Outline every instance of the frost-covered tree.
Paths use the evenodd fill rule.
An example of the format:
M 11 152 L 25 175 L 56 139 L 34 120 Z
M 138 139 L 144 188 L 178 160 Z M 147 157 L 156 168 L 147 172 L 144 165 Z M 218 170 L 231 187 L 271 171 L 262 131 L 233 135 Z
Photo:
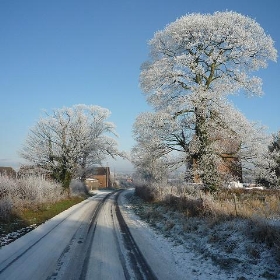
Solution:
M 144 145 L 138 145 L 137 147 L 135 146 L 132 150 L 132 163 L 134 164 L 138 177 L 142 179 L 146 183 L 152 184 L 156 182 L 159 183 L 165 182 L 166 183 L 168 175 L 168 166 L 166 161 L 164 157 L 157 157 L 153 154 L 153 150 L 150 150 L 151 146 L 147 147 Z
M 101 163 L 107 156 L 113 157 L 122 155 L 117 148 L 117 141 L 108 135 L 116 136 L 115 127 L 113 123 L 106 121 L 110 114 L 109 110 L 98 106 L 88 105 L 76 105 L 70 108 L 55 109 L 51 115 L 47 114 L 45 118 L 41 118 L 30 131 L 23 147 L 19 153 L 22 157 L 35 165 L 40 166 L 49 170 L 53 177 L 64 184 L 67 188 L 71 179 L 75 174 L 83 177 L 85 170 L 95 164 Z
M 270 146 L 269 145 L 269 150 L 273 159 L 275 164 L 273 168 L 274 172 L 275 170 L 276 179 L 277 177 L 276 182 L 277 186 L 280 187 L 280 131 L 277 131 L 279 132 L 274 135 L 273 136 L 273 140 Z
M 137 142 L 133 150 L 141 150 L 141 152 L 133 153 L 133 162 L 135 166 L 139 159 L 143 166 L 149 166 L 148 161 L 157 162 L 163 159 L 164 164 L 159 165 L 159 169 L 167 166 L 171 169 L 175 169 L 186 163 L 186 158 L 189 153 L 189 148 L 188 143 L 190 140 L 189 133 L 184 123 L 179 123 L 178 118 L 174 118 L 167 113 L 162 111 L 156 112 L 148 112 L 140 114 L 136 119 L 133 128 L 133 132 L 134 138 Z M 155 171 L 160 174 L 160 170 Z
M 131 154 L 131 160 L 136 170 L 138 178 L 151 185 L 166 184 L 169 176 L 173 171 L 181 166 L 186 161 L 182 158 L 180 158 L 184 153 L 182 147 L 176 146 L 175 142 L 172 141 L 172 136 L 167 133 L 171 131 L 172 123 L 167 120 L 163 119 L 163 117 L 169 117 L 165 113 L 162 118 L 159 113 L 143 113 L 137 117 L 133 127 L 133 131 L 134 137 L 137 143 L 133 148 Z M 164 129 L 171 125 L 168 130 L 168 131 Z M 166 140 L 170 139 L 170 143 Z M 180 150 L 182 154 L 179 153 Z
M 134 138 L 137 142 L 134 149 L 142 151 L 134 155 L 134 162 L 136 162 L 137 154 L 141 163 L 145 162 L 146 167 L 148 163 L 148 159 L 152 157 L 154 161 L 163 158 L 165 163 L 172 167 L 186 166 L 186 178 L 188 182 L 194 179 L 195 182 L 201 182 L 196 179 L 202 178 L 209 184 L 216 185 L 220 185 L 232 180 L 240 180 L 242 177 L 242 168 L 246 171 L 245 175 L 253 172 L 253 167 L 262 167 L 262 170 L 270 165 L 267 155 L 270 139 L 263 128 L 256 123 L 251 122 L 246 119 L 242 113 L 237 110 L 229 103 L 224 100 L 215 106 L 216 110 L 219 109 L 219 115 L 216 115 L 214 119 L 208 122 L 206 131 L 209 133 L 207 147 L 199 163 L 205 168 L 193 170 L 190 165 L 192 157 L 199 150 L 198 141 L 195 140 L 195 127 L 193 122 L 183 117 L 177 118 L 173 117 L 165 111 L 149 112 L 143 113 L 138 116 L 134 124 Z M 224 120 L 226 115 L 227 123 Z
M 197 181 L 202 180 L 205 184 L 214 185 L 218 182 L 211 182 L 218 173 L 216 160 L 220 161 L 222 157 L 231 154 L 233 158 L 238 155 L 241 143 L 236 130 L 231 130 L 230 125 L 233 120 L 235 110 L 231 108 L 230 112 L 220 111 L 229 105 L 225 102 L 228 95 L 243 91 L 250 95 L 262 95 L 262 80 L 251 73 L 261 68 L 265 68 L 269 60 L 276 61 L 277 55 L 273 40 L 264 31 L 258 23 L 250 18 L 234 12 L 217 12 L 213 14 L 189 14 L 178 19 L 174 22 L 166 26 L 164 30 L 156 32 L 154 36 L 150 41 L 150 59 L 142 65 L 140 77 L 140 85 L 147 98 L 148 102 L 152 105 L 156 112 L 164 112 L 170 115 L 175 121 L 180 123 L 179 128 L 184 122 L 183 134 L 188 136 L 186 149 L 190 150 L 189 154 L 193 177 Z M 233 137 L 236 148 L 232 151 L 225 151 L 216 156 L 216 150 L 212 148 L 219 143 L 228 146 Z M 180 133 L 175 135 L 180 143 Z
M 256 171 L 257 182 L 267 187 L 274 188 L 274 187 L 279 188 L 280 186 L 280 131 L 276 132 L 278 133 L 272 135 L 272 138 L 270 143 L 269 144 L 266 155 L 266 164 L 263 163 L 263 161 L 259 163 L 259 167 Z
M 139 177 L 141 177 L 144 181 L 149 183 L 160 182 L 167 180 L 168 168 L 167 160 L 166 156 L 169 152 L 168 148 L 159 140 L 159 135 L 154 133 L 155 130 L 150 130 L 145 121 L 150 120 L 143 115 L 138 117 L 138 122 L 136 121 L 133 129 L 134 135 L 137 140 L 137 145 L 134 146 L 131 153 L 131 160 L 135 167 Z

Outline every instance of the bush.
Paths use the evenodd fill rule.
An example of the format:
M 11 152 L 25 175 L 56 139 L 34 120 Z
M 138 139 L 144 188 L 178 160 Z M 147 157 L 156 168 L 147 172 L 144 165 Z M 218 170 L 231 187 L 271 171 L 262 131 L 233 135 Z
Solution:
M 4 198 L 0 199 L 0 215 L 1 219 L 6 220 L 4 221 L 8 220 L 12 212 L 12 204 L 10 199 L 8 198 L 10 197 L 2 197 Z
M 69 187 L 70 189 L 70 195 L 73 196 L 81 196 L 85 195 L 88 191 L 85 184 L 79 180 L 72 180 Z
M 66 193 L 60 185 L 52 181 L 45 180 L 42 176 L 29 176 L 17 179 L 13 178 L 10 178 L 6 176 L 0 175 L 0 212 L 2 219 L 7 220 L 13 212 L 20 211 L 26 208 L 35 208 L 39 205 L 45 203 L 52 203 L 60 200 L 66 197 Z
M 144 200 L 148 202 L 153 202 L 158 199 L 159 194 L 156 188 L 151 187 L 146 185 L 139 185 L 135 187 L 135 194 Z

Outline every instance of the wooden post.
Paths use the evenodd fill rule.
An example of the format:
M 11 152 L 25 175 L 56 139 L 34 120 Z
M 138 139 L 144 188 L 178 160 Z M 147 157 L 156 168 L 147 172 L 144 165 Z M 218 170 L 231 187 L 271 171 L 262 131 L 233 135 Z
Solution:
M 237 198 L 235 194 L 233 194 L 235 207 L 235 216 L 239 215 L 238 214 L 237 209 Z

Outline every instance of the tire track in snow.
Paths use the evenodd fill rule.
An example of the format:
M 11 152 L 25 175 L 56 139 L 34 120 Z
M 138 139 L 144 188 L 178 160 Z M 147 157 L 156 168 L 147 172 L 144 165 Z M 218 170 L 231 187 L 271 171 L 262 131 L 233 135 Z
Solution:
M 91 215 L 89 223 L 86 227 L 80 226 L 80 227 L 73 236 L 70 242 L 66 247 L 57 262 L 57 268 L 47 280 L 66 279 L 68 280 L 73 279 L 84 279 L 87 269 L 89 256 L 95 232 L 97 220 L 99 214 L 105 202 L 113 193 L 109 193 L 98 202 Z
M 68 237 L 68 241 L 63 243 L 64 248 L 57 255 L 56 260 L 49 258 L 48 262 L 44 264 L 43 268 L 37 267 L 36 275 L 44 275 L 46 276 L 39 279 L 55 280 L 69 279 L 82 280 L 87 279 L 87 275 L 91 253 L 96 249 L 93 247 L 94 239 L 97 243 L 99 239 L 95 239 L 95 232 L 98 229 L 100 239 L 99 223 L 99 216 L 102 212 L 101 218 L 106 217 L 108 223 L 111 219 L 111 226 L 107 228 L 112 234 L 112 243 L 115 247 L 116 257 L 120 262 L 120 269 L 122 269 L 124 279 L 147 279 L 152 280 L 157 279 L 153 272 L 147 263 L 131 234 L 129 229 L 121 213 L 117 200 L 121 191 L 115 191 L 108 194 L 96 201 L 93 208 L 89 203 L 93 200 L 86 201 L 75 209 L 75 211 L 71 211 L 59 221 L 53 225 L 41 236 L 24 247 L 13 256 L 9 257 L 0 264 L 0 279 L 1 273 L 9 275 L 11 269 L 7 270 L 7 268 L 12 268 L 17 265 L 17 261 L 21 262 L 22 259 L 26 259 L 30 255 L 31 249 L 43 242 L 45 237 L 51 240 L 52 236 L 51 233 L 57 229 L 60 229 L 60 225 L 65 221 L 71 225 L 71 216 L 80 211 L 79 215 L 81 220 L 77 226 Z M 94 274 L 95 268 L 90 267 Z M 30 277 L 35 275 L 29 273 Z M 83 208 L 86 204 L 88 207 Z
M 115 211 L 124 245 L 126 249 L 129 261 L 131 265 L 131 269 L 132 269 L 136 278 L 137 279 L 142 280 L 146 279 L 147 280 L 156 280 L 157 278 L 141 252 L 132 235 L 127 224 L 124 219 L 119 207 L 118 202 L 118 198 L 121 192 L 118 192 L 116 196 L 115 197 Z M 130 277 L 126 279 L 132 279 L 132 277 Z

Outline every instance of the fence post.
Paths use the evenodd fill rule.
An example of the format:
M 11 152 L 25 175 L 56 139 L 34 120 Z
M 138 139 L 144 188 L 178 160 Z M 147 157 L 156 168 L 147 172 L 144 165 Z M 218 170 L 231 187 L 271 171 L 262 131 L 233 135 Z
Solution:
M 234 201 L 235 207 L 235 216 L 239 215 L 238 214 L 237 209 L 237 198 L 235 194 L 233 194 Z

